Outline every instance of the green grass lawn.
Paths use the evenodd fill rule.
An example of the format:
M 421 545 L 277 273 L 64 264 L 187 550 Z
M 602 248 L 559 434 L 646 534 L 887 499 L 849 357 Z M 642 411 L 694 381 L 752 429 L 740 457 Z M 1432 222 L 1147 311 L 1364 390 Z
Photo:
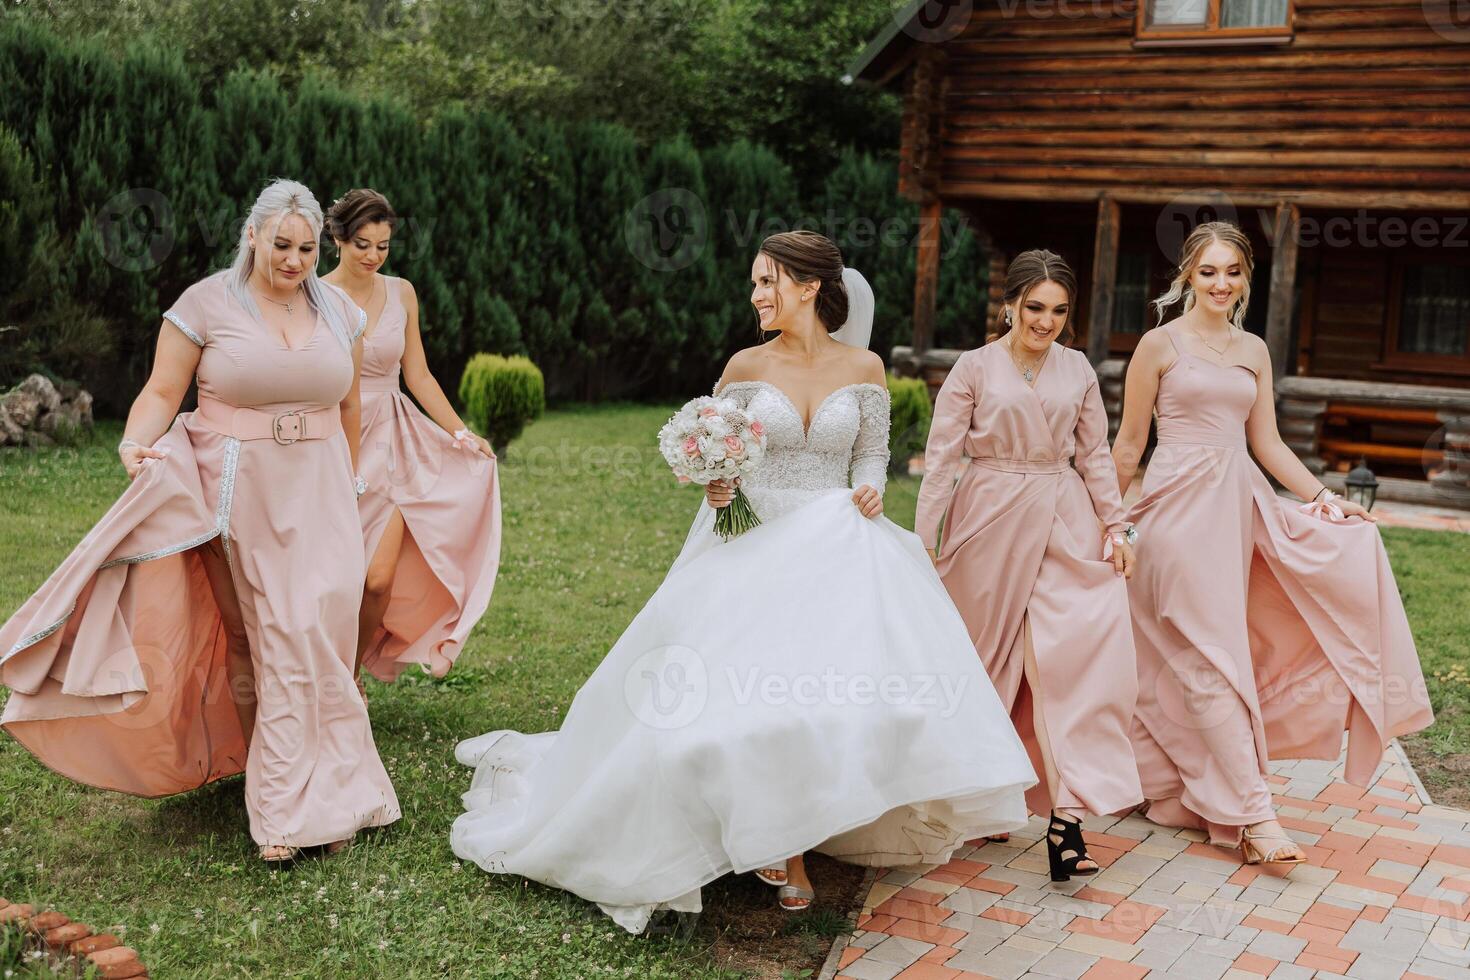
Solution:
M 505 534 L 500 575 L 491 606 L 452 673 L 438 682 L 410 674 L 393 687 L 370 683 L 371 712 L 379 750 L 398 790 L 404 819 L 336 859 L 307 861 L 286 872 L 265 869 L 249 840 L 238 778 L 166 801 L 148 801 L 82 788 L 48 772 L 8 737 L 0 737 L 0 896 L 54 907 L 97 927 L 120 927 L 156 976 L 589 977 L 734 977 L 722 938 L 703 928 L 691 938 L 630 938 L 587 904 L 549 889 L 460 864 L 448 849 L 448 832 L 470 772 L 453 762 L 453 745 L 463 737 L 498 728 L 538 731 L 557 727 L 573 695 L 661 579 L 682 542 L 699 496 L 675 484 L 654 447 L 654 433 L 674 407 L 616 406 L 560 408 L 532 426 L 502 462 Z M 124 487 L 126 480 L 112 450 L 120 429 L 111 423 L 84 446 L 33 453 L 0 449 L 0 620 L 7 616 L 41 583 Z M 1433 793 L 1439 765 L 1470 757 L 1470 718 L 1464 673 L 1470 622 L 1463 593 L 1470 578 L 1470 535 L 1389 530 L 1385 531 L 1440 720 L 1413 748 Z M 911 527 L 918 480 L 904 477 L 889 484 L 888 516 Z M 769 898 L 758 886 L 726 885 L 708 890 L 708 908 Z M 819 954 L 828 922 L 804 937 L 808 954 Z
M 1470 808 L 1470 534 L 1386 528 L 1383 535 L 1414 636 L 1436 715 L 1436 723 L 1425 731 L 1402 741 L 1430 795 L 1441 804 Z
M 454 671 L 437 683 L 411 673 L 392 687 L 370 682 L 370 707 L 378 747 L 399 795 L 404 819 L 338 858 L 307 861 L 286 872 L 267 870 L 249 840 L 239 778 L 171 799 L 150 801 L 82 788 L 48 772 L 9 737 L 0 737 L 0 897 L 53 906 L 96 927 L 120 926 L 155 976 L 376 977 L 723 977 L 709 938 L 630 938 L 588 904 L 508 876 L 490 876 L 453 858 L 447 836 L 471 772 L 452 759 L 457 740 L 500 727 L 535 732 L 557 727 L 575 692 L 658 583 L 681 545 L 699 496 L 676 485 L 655 449 L 653 435 L 674 408 L 615 406 L 554 411 L 530 428 L 502 462 L 505 543 L 495 596 Z M 113 452 L 120 429 L 104 424 L 88 446 L 42 452 L 0 451 L 0 619 L 7 617 L 42 582 L 127 483 Z

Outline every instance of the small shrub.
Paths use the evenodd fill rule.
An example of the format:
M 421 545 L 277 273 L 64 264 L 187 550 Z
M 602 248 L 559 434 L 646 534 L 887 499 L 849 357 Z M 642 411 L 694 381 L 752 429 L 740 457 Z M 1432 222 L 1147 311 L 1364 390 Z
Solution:
M 464 370 L 459 387 L 459 397 L 463 406 L 467 423 L 489 441 L 497 454 L 503 455 L 509 443 L 520 436 L 528 423 L 542 415 L 546 406 L 544 378 L 540 369 L 526 357 L 496 355 L 481 353 L 471 358 Z
M 920 378 L 903 378 L 890 374 L 887 378 L 891 401 L 890 473 L 894 475 L 907 474 L 909 459 L 924 450 L 932 418 L 932 413 L 927 384 Z

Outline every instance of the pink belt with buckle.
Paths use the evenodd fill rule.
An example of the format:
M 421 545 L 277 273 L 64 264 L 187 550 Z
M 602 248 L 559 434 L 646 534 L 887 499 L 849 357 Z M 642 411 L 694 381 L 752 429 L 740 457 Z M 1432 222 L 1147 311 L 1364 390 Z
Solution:
M 273 412 L 232 406 L 216 399 L 201 395 L 195 415 L 210 429 L 224 435 L 243 440 L 271 439 L 282 445 L 289 445 L 302 440 L 326 439 L 342 430 L 340 406 L 334 405 L 325 409 Z

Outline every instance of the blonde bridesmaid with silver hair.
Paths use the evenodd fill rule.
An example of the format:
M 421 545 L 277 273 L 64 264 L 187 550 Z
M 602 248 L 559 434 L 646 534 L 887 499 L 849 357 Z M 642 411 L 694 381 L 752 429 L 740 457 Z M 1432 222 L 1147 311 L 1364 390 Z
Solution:
M 1253 263 L 1250 241 L 1240 229 L 1224 221 L 1199 225 L 1185 241 L 1172 288 L 1154 302 L 1160 316 L 1182 304 L 1182 314 L 1143 335 L 1127 370 L 1123 419 L 1112 450 L 1123 490 L 1132 481 L 1154 420 L 1158 439 L 1131 517 L 1138 525 L 1140 566 L 1129 590 L 1141 686 L 1132 736 L 1151 821 L 1205 830 L 1215 844 L 1241 848 L 1246 863 L 1301 864 L 1306 855 L 1278 823 L 1266 777 L 1268 760 L 1286 758 L 1337 759 L 1348 732 L 1346 779 L 1367 786 L 1390 739 L 1425 728 L 1433 721 L 1415 646 L 1374 518 L 1358 505 L 1335 497 L 1286 446 L 1277 430 L 1271 363 L 1263 340 L 1243 330 Z M 1279 497 L 1255 461 L 1302 502 Z
M 407 665 L 416 664 L 435 677 L 448 672 L 468 635 L 488 607 L 500 558 L 501 518 L 496 458 L 488 441 L 468 429 L 429 370 L 420 331 L 419 301 L 411 282 L 380 273 L 389 255 L 397 216 L 387 198 L 372 189 L 352 189 L 326 212 L 327 231 L 339 251 L 339 263 L 324 280 L 338 286 L 369 315 L 369 325 L 362 342 L 362 441 L 359 470 L 368 486 L 358 501 L 368 566 L 360 614 L 354 675 L 363 668 L 382 681 L 392 681 Z M 424 409 L 420 410 L 401 390 L 400 380 Z
M 248 212 L 233 265 L 190 286 L 163 316 L 152 373 L 131 409 L 118 453 L 132 484 L 51 577 L 0 630 L 0 678 L 12 691 L 0 723 L 48 767 L 80 783 L 151 798 L 179 793 L 243 771 L 248 827 L 264 861 L 289 861 L 305 846 L 341 850 L 361 828 L 393 823 L 400 815 L 395 793 L 374 746 L 364 703 L 351 680 L 364 566 L 354 478 L 359 436 L 358 373 L 365 316 L 340 290 L 319 280 L 315 271 L 323 216 L 310 190 L 292 180 L 267 185 Z M 176 416 L 191 382 L 197 384 L 198 409 Z
M 1083 352 L 1067 347 L 1075 304 L 1075 275 L 1060 255 L 1032 249 L 1009 263 L 998 338 L 959 357 L 937 396 L 914 526 L 966 624 L 976 650 L 1043 780 L 1026 793 L 1030 810 L 1048 816 L 1048 856 L 1052 881 L 1097 873 L 1081 834 L 1082 817 L 1131 809 L 1143 800 L 1128 735 L 1136 694 L 1136 671 L 1125 581 L 1133 566 L 1130 534 L 1107 441 L 1108 423 L 1095 372 Z

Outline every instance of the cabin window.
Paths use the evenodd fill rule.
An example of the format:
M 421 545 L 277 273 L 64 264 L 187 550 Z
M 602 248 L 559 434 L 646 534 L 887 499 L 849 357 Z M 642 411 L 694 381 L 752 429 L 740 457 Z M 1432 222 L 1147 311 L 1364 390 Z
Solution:
M 1220 0 L 1220 28 L 1238 28 L 1281 27 L 1286 25 L 1288 8 L 1287 0 Z
M 1289 41 L 1291 34 L 1291 0 L 1143 0 L 1138 7 L 1137 42 L 1143 44 L 1179 44 Z
M 1132 334 L 1136 335 L 1144 332 L 1148 323 L 1150 270 L 1148 254 L 1137 252 L 1120 252 L 1117 258 L 1117 266 L 1112 323 L 1111 329 L 1113 333 Z
M 1210 0 L 1149 0 L 1149 27 L 1176 27 L 1183 26 L 1201 28 L 1207 27 Z
M 1384 360 L 1386 366 L 1455 373 L 1470 373 L 1470 268 L 1460 264 L 1404 261 L 1396 265 L 1391 303 L 1391 322 Z
M 1465 269 L 1443 265 L 1423 265 L 1404 268 L 1398 339 L 1398 350 L 1403 353 L 1436 355 L 1465 356 L 1470 339 L 1470 286 Z

